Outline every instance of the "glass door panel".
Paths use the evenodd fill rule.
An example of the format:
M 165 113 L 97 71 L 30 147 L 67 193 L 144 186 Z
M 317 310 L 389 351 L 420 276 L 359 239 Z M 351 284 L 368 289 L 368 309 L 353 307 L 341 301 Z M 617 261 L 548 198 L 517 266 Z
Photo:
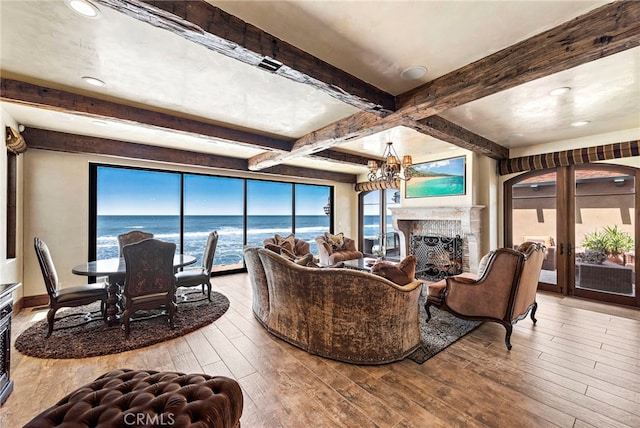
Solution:
M 175 243 L 180 253 L 180 174 L 124 168 L 98 167 L 96 185 L 96 259 L 100 260 L 119 256 L 118 235 L 133 230 L 140 230 L 154 234 L 155 238 Z
M 380 213 L 381 209 L 381 190 L 376 190 L 364 194 L 363 199 L 363 253 L 369 256 L 373 256 L 375 252 L 381 249 L 380 237 L 382 232 L 381 229 Z
M 546 246 L 547 252 L 541 271 L 540 282 L 554 287 L 558 285 L 557 248 L 556 244 L 557 216 L 557 173 L 553 171 L 533 176 L 518 182 L 512 186 L 512 207 L 511 224 L 512 242 L 515 249 L 523 242 L 529 241 L 540 242 Z
M 276 234 L 286 237 L 293 232 L 292 199 L 292 184 L 288 183 L 248 180 L 247 185 L 247 244 L 262 247 L 264 239 L 272 237 Z
M 575 287 L 572 294 L 601 300 L 618 301 L 622 297 L 632 298 L 636 297 L 635 272 L 635 247 L 634 243 L 636 211 L 635 202 L 635 176 L 608 167 L 575 167 Z
M 331 201 L 330 188 L 326 186 L 295 184 L 295 237 L 310 243 L 310 249 L 313 254 L 319 255 L 315 238 L 330 230 L 331 210 L 330 199 Z
M 219 236 L 214 259 L 214 267 L 241 268 L 243 261 L 244 223 L 244 180 L 234 178 L 194 175 L 184 175 L 184 230 L 183 234 L 184 246 L 184 252 L 197 257 L 197 265 L 201 265 L 201 260 L 209 233 L 215 230 Z
M 392 213 L 390 208 L 399 207 L 400 205 L 400 190 L 388 189 L 386 191 L 386 211 L 385 238 L 383 242 L 387 259 L 395 260 L 399 260 L 400 256 L 400 244 L 398 231 L 393 227 L 392 218 Z

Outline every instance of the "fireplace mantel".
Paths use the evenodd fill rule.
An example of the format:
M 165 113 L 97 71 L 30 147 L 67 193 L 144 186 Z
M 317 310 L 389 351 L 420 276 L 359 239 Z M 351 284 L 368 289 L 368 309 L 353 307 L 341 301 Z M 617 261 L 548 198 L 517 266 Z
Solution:
M 397 207 L 389 208 L 394 219 L 409 220 L 458 220 L 470 222 L 480 216 L 480 213 L 484 206 L 476 205 L 471 206 L 445 207 Z
M 434 207 L 396 207 L 390 208 L 394 230 L 399 230 L 401 257 L 405 257 L 408 253 L 408 243 L 410 234 L 416 232 L 422 232 L 426 231 L 451 237 L 458 234 L 465 239 L 464 270 L 475 272 L 480 258 L 481 220 L 481 213 L 484 206 L 474 205 L 470 206 Z

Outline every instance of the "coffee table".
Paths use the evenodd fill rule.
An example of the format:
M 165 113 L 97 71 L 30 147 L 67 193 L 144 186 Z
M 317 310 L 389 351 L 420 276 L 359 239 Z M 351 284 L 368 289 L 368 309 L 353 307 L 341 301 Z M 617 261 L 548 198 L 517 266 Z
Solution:
M 366 272 L 370 272 L 373 265 L 377 260 L 373 258 L 360 258 L 358 259 L 348 260 L 343 262 L 345 268 L 347 268 Z

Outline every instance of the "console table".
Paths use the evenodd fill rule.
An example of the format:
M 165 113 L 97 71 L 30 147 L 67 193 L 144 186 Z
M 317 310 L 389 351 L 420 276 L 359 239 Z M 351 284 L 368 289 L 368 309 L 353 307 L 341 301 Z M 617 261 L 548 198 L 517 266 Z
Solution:
M 22 283 L 10 283 L 8 284 L 0 284 L 0 406 L 4 403 L 13 390 L 13 382 L 10 378 L 10 362 L 11 340 L 11 318 L 13 310 L 13 299 L 12 294 Z

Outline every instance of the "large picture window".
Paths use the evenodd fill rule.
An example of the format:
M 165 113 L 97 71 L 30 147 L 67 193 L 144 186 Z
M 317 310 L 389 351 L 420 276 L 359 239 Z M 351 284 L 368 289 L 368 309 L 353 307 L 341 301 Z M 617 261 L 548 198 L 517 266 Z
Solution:
M 332 210 L 327 208 L 333 196 L 333 187 L 193 174 L 100 165 L 91 165 L 91 225 L 89 259 L 96 260 L 117 257 L 119 253 L 117 236 L 133 229 L 153 233 L 156 238 L 176 243 L 178 251 L 195 256 L 200 264 L 208 233 L 215 230 L 219 236 L 214 261 L 214 270 L 235 270 L 243 267 L 243 248 L 245 244 L 263 246 L 263 240 L 276 234 L 284 236 L 295 233 L 297 238 L 307 241 L 316 255 L 315 237 L 326 231 L 332 232 Z

